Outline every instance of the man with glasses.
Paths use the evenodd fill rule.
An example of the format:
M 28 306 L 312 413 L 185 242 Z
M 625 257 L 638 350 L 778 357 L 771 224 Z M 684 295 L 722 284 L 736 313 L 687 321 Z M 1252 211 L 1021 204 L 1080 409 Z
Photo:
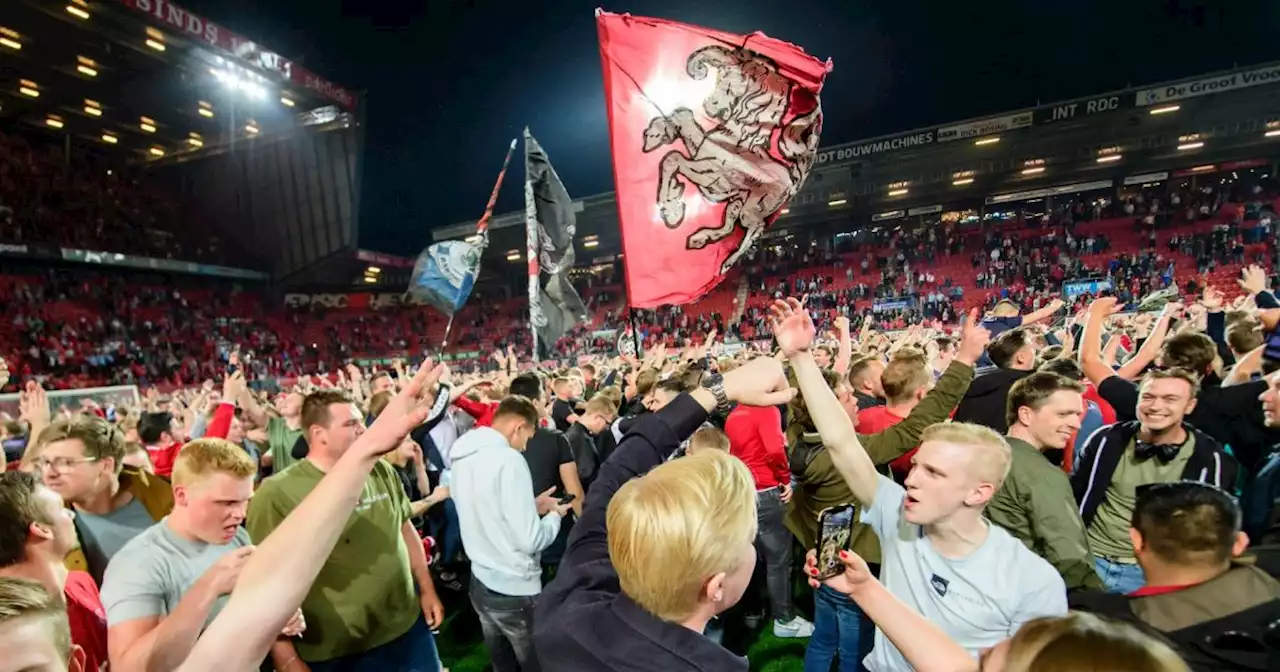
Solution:
M 43 478 L 45 485 L 57 493 L 76 512 L 75 523 L 79 547 L 68 555 L 65 563 L 68 569 L 88 571 L 98 585 L 112 556 L 132 538 L 168 514 L 174 503 L 171 487 L 164 480 L 137 470 L 122 468 L 125 449 L 123 433 L 102 419 L 90 416 L 81 416 L 53 423 L 41 432 L 35 443 L 36 456 L 28 462 Z
M 1138 623 L 1158 631 L 1176 645 L 1193 670 L 1274 670 L 1280 648 L 1280 582 L 1276 579 L 1280 558 L 1275 547 L 1257 547 L 1247 556 L 1243 555 L 1250 540 L 1241 530 L 1241 511 L 1235 499 L 1220 488 L 1193 480 L 1139 486 L 1129 532 L 1136 558 L 1146 577 L 1146 585 L 1126 596 L 1095 593 L 1072 594 L 1072 607 Z

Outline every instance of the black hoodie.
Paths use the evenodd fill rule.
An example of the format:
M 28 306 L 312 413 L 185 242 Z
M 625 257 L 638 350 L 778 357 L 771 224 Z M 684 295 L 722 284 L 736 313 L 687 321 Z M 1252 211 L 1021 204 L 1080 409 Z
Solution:
M 955 422 L 967 422 L 987 426 L 1002 434 L 1007 433 L 1006 410 L 1008 394 L 1014 383 L 1031 374 L 1032 370 L 1019 370 L 999 368 L 990 368 L 981 372 L 974 378 L 953 417 Z

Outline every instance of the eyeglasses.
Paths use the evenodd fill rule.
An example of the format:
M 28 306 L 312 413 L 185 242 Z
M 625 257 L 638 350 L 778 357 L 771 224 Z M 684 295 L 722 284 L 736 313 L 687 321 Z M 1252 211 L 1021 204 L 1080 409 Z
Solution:
M 51 469 L 56 472 L 63 473 L 69 471 L 79 464 L 95 462 L 100 458 L 76 458 L 59 457 L 51 459 L 45 458 L 37 458 L 30 460 L 29 464 L 35 469 L 42 472 L 46 469 Z

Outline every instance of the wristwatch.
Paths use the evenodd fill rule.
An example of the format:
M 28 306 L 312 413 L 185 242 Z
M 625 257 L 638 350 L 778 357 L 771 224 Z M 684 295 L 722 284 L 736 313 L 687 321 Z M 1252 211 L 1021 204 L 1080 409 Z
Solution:
M 725 391 L 722 381 L 715 381 L 706 387 L 713 395 L 716 401 L 716 405 L 714 412 L 724 414 L 730 412 L 731 406 L 730 401 Z

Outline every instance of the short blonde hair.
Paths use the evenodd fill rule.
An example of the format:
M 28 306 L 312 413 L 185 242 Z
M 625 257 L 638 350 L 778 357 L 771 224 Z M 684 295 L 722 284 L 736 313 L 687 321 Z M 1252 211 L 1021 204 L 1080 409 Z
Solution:
M 730 440 L 724 432 L 713 426 L 705 426 L 697 430 L 690 438 L 688 449 L 689 455 L 708 450 L 716 450 L 728 453 L 730 449 Z
M 942 422 L 926 428 L 920 435 L 920 445 L 932 441 L 942 442 L 974 448 L 982 452 L 973 456 L 971 474 L 985 482 L 989 482 L 998 490 L 1008 476 L 1012 460 L 1011 449 L 1005 438 L 989 427 L 970 423 Z
M 171 481 L 174 486 L 187 486 L 213 472 L 226 473 L 239 478 L 247 478 L 256 475 L 257 468 L 253 461 L 241 447 L 224 439 L 216 438 L 204 438 L 187 443 L 180 451 L 173 466 Z
M 607 511 L 607 537 L 610 557 L 624 592 L 642 608 L 665 621 L 675 622 L 685 619 L 696 609 L 705 582 L 716 574 L 734 572 L 742 561 L 745 548 L 754 542 L 757 530 L 755 483 L 747 467 L 741 460 L 719 451 L 709 451 L 669 462 L 623 485 L 612 498 Z
M 1073 612 L 1063 617 L 1042 617 L 1025 623 L 1012 638 L 1004 669 L 1008 672 L 1029 672 L 1033 670 L 1114 669 L 1135 672 L 1189 672 L 1189 667 L 1169 645 L 1129 624 L 1105 619 L 1089 613 Z

